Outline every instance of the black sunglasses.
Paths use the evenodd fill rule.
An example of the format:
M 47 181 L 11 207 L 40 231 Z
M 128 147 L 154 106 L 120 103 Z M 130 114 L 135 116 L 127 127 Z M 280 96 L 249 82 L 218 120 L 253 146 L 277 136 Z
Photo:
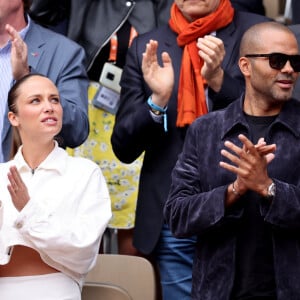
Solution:
M 295 72 L 300 72 L 300 55 L 289 55 L 281 53 L 272 53 L 268 54 L 246 54 L 245 57 L 254 58 L 261 57 L 265 57 L 269 59 L 269 63 L 270 67 L 277 70 L 281 70 L 285 65 L 288 61 L 289 61 L 292 67 Z

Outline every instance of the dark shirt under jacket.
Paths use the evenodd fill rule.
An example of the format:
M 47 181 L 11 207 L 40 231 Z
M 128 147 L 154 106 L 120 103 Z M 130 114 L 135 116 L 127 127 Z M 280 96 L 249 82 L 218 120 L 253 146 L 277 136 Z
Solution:
M 193 299 L 210 300 L 229 300 L 233 288 L 235 276 L 237 236 L 244 211 L 243 201 L 239 201 L 225 211 L 224 202 L 228 185 L 234 181 L 236 176 L 232 173 L 220 167 L 218 162 L 226 160 L 220 153 L 225 141 L 229 140 L 236 144 L 241 145 L 237 135 L 242 133 L 249 137 L 249 126 L 242 111 L 243 97 L 225 109 L 208 114 L 195 121 L 190 127 L 187 134 L 183 150 L 172 174 L 172 184 L 169 197 L 164 207 L 165 218 L 175 236 L 182 237 L 197 235 L 198 241 L 193 270 L 193 284 L 192 293 Z M 272 202 L 264 198 L 259 201 L 259 212 L 263 221 L 270 228 L 272 241 L 277 300 L 300 299 L 300 149 L 300 103 L 293 99 L 284 105 L 282 110 L 267 132 L 265 139 L 268 144 L 277 143 L 276 158 L 268 165 L 268 173 L 276 185 L 276 195 Z
M 271 231 L 270 224 L 266 223 L 260 215 L 259 204 L 262 200 L 260 196 L 255 193 L 250 191 L 243 196 L 239 201 L 243 201 L 244 211 L 237 233 L 236 252 L 236 275 L 231 300 L 276 300 L 273 260 L 273 252 Z M 269 127 L 278 116 L 252 116 L 245 114 L 246 119 L 249 126 L 249 138 L 255 145 L 261 137 L 266 137 Z

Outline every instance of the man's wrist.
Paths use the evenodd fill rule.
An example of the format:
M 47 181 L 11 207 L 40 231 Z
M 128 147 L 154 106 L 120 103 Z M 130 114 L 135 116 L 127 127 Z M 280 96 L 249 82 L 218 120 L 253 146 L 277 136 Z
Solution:
M 216 93 L 218 93 L 221 89 L 223 83 L 224 73 L 223 69 L 221 68 L 219 68 L 214 75 L 210 77 L 212 78 L 207 78 L 206 80 L 209 87 Z
M 16 74 L 14 77 L 14 80 L 17 81 L 24 77 L 25 76 L 31 73 L 31 68 L 30 66 L 26 66 L 28 67 L 24 68 L 24 71 L 19 73 L 20 74 Z
M 149 109 L 152 115 L 155 115 L 153 116 L 158 117 L 163 116 L 164 130 L 166 132 L 168 131 L 167 124 L 167 107 L 163 108 L 159 106 L 154 103 L 153 102 L 151 96 L 150 96 L 147 101 L 148 106 L 149 104 Z

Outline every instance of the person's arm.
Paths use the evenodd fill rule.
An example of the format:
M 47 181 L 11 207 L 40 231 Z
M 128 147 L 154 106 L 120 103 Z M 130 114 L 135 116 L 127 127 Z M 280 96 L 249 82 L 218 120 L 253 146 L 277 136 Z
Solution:
M 207 84 L 212 90 L 216 92 L 216 93 L 220 91 L 223 82 L 224 72 L 222 68 L 222 63 L 224 59 L 225 55 L 225 51 L 224 44 L 222 40 L 212 35 L 208 35 L 198 39 L 197 44 L 199 56 L 204 60 L 204 64 L 201 70 L 201 74 L 205 79 Z
M 42 257 L 52 261 L 52 266 L 59 269 L 66 268 L 71 271 L 83 274 L 87 273 L 91 267 L 99 250 L 99 246 L 101 238 L 111 216 L 111 207 L 110 200 L 105 180 L 99 168 L 95 165 L 92 169 L 81 169 L 82 181 L 74 183 L 74 187 L 72 192 L 64 195 L 66 191 L 63 189 L 56 192 L 63 195 L 60 200 L 46 201 L 48 195 L 39 195 L 40 199 L 32 198 L 20 213 L 14 224 L 18 224 L 17 229 L 22 236 L 24 240 L 40 253 Z
M 213 101 L 213 110 L 223 108 L 236 99 L 244 92 L 244 80 L 237 66 L 234 68 L 235 72 L 228 73 L 228 70 L 224 70 L 222 63 L 225 57 L 225 47 L 223 41 L 217 37 L 212 35 L 208 35 L 198 39 L 197 44 L 199 56 L 204 60 L 204 64 L 201 70 L 201 74 L 206 81 L 208 89 L 208 93 L 209 99 Z
M 249 190 L 251 190 L 264 197 L 268 197 L 268 188 L 272 183 L 272 179 L 268 176 L 267 166 L 275 157 L 276 144 L 267 145 L 264 140 L 264 138 L 260 138 L 257 144 L 255 145 L 244 135 L 240 134 L 238 137 L 242 143 L 243 147 L 240 147 L 231 142 L 227 141 L 224 144 L 230 151 L 222 149 L 221 154 L 230 161 L 228 162 L 220 162 L 221 167 L 233 173 L 237 176 L 235 181 L 232 182 L 228 187 L 225 202 L 226 207 L 229 207 L 233 204 Z
M 72 41 L 68 41 L 68 43 L 60 42 L 57 46 L 53 53 L 49 51 L 44 55 L 50 55 L 51 57 L 49 64 L 55 66 L 53 70 L 46 62 L 44 66 L 37 66 L 37 68 L 31 67 L 31 73 L 43 73 L 51 79 L 57 87 L 59 91 L 61 104 L 63 108 L 63 124 L 62 129 L 56 138 L 60 146 L 64 148 L 67 147 L 74 148 L 81 145 L 87 138 L 89 133 L 88 108 L 88 85 L 89 83 L 84 64 L 85 58 L 85 54 L 83 49 Z
M 163 66 L 158 65 L 157 50 L 157 42 L 151 41 L 146 45 L 137 37 L 133 42 L 127 53 L 126 64 L 123 71 L 121 82 L 121 95 L 120 106 L 117 113 L 111 140 L 114 153 L 122 162 L 129 163 L 135 160 L 148 147 L 146 146 L 158 140 L 161 135 L 165 135 L 164 126 L 159 122 L 155 121 L 150 112 L 150 107 L 147 102 L 148 98 L 152 95 L 152 100 L 157 106 L 164 107 L 168 104 L 174 82 L 173 71 L 171 60 L 167 53 L 162 54 Z
M 275 195 L 271 199 L 267 198 L 263 199 L 261 203 L 261 213 L 265 221 L 273 226 L 274 229 L 281 230 L 285 230 L 288 232 L 299 232 L 300 228 L 300 183 L 296 184 L 290 184 L 281 180 L 274 178 L 273 177 L 273 181 L 275 185 Z
M 5 28 L 10 37 L 11 43 L 11 63 L 13 79 L 15 81 L 20 79 L 24 76 L 30 73 L 30 68 L 28 64 L 27 55 L 28 57 L 28 51 L 26 43 L 23 41 L 20 35 L 15 29 L 14 27 L 8 24 L 7 23 Z
M 220 125 L 215 122 L 210 121 L 204 116 L 201 121 L 199 119 L 189 127 L 185 140 L 183 150 L 172 172 L 172 183 L 170 189 L 169 195 L 164 207 L 164 217 L 174 235 L 178 237 L 182 237 L 194 235 L 219 234 L 224 226 L 241 217 L 243 210 L 240 206 L 226 211 L 225 201 L 228 185 L 222 178 L 226 178 L 226 174 L 219 168 L 217 160 L 219 156 L 217 149 L 219 143 L 215 140 L 214 127 Z M 209 131 L 210 137 L 207 137 Z
M 280 180 L 276 178 L 270 178 L 268 171 L 267 166 L 275 157 L 276 146 L 274 144 L 261 147 L 254 145 L 244 136 L 240 134 L 239 138 L 243 144 L 242 148 L 237 146 L 230 142 L 226 142 L 225 145 L 231 151 L 222 150 L 222 154 L 232 163 L 221 162 L 220 165 L 229 171 L 235 173 L 237 177 L 233 184 L 235 184 L 236 196 L 232 191 L 232 183 L 228 188 L 226 202 L 227 206 L 231 205 L 236 201 L 248 190 L 254 191 L 261 196 L 261 214 L 265 221 L 273 225 L 273 228 L 291 230 L 300 229 L 300 184 L 291 184 L 287 182 L 279 175 Z
M 237 179 L 235 182 L 235 186 L 237 189 L 237 193 L 242 195 L 249 190 L 251 190 L 264 197 L 267 197 L 267 188 L 272 182 L 272 181 L 268 174 L 267 166 L 275 157 L 276 144 L 267 145 L 263 144 L 262 145 L 258 144 L 254 145 L 245 135 L 241 134 L 237 136 L 242 143 L 242 148 L 229 141 L 225 141 L 224 145 L 231 151 L 222 149 L 221 154 L 231 162 L 229 163 L 221 161 L 219 166 L 237 175 Z M 265 141 L 262 137 L 260 140 Z
M 58 136 L 62 147 L 67 147 L 74 148 L 81 145 L 86 139 L 89 133 L 88 108 L 88 85 L 89 83 L 85 67 L 85 54 L 83 49 L 76 44 L 72 42 L 67 49 L 63 49 L 64 44 L 61 44 L 59 51 L 56 56 L 62 55 L 63 62 L 55 83 L 60 93 L 60 98 L 63 109 L 63 126 L 61 131 Z

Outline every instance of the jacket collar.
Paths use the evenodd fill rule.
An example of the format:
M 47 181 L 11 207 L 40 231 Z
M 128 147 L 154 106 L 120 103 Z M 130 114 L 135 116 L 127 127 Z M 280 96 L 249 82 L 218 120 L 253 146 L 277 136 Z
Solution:
M 34 69 L 36 69 L 37 65 L 38 65 L 39 61 L 43 55 L 44 51 L 43 47 L 46 43 L 45 37 L 41 34 L 45 31 L 42 31 L 37 28 L 41 26 L 35 23 L 35 22 L 31 20 L 30 24 L 29 29 L 25 37 L 25 41 L 28 47 L 28 64 Z
M 54 148 L 46 158 L 38 167 L 38 169 L 51 170 L 56 171 L 57 173 L 62 175 L 66 167 L 66 158 L 68 154 L 67 154 L 65 150 L 61 149 L 56 141 L 53 142 L 55 142 L 55 146 Z M 25 172 L 32 171 L 30 167 L 29 167 L 22 154 L 22 146 L 20 146 L 20 147 L 14 158 L 13 162 L 16 166 L 19 172 Z

